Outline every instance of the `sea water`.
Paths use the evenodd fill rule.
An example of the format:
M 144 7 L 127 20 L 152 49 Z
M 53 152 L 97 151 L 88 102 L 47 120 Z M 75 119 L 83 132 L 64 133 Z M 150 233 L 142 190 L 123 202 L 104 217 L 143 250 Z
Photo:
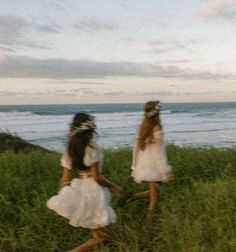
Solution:
M 0 131 L 7 131 L 16 134 L 31 143 L 40 145 L 52 150 L 62 151 L 65 147 L 69 125 L 75 113 L 80 112 L 85 112 L 94 115 L 96 118 L 98 136 L 100 145 L 105 148 L 132 147 L 134 141 L 136 132 L 143 117 L 142 108 L 144 104 L 75 104 L 71 105 L 18 105 L 0 106 Z M 162 104 L 161 117 L 166 142 L 182 146 L 203 146 L 226 147 L 231 147 L 236 145 L 236 103 L 231 102 L 229 103 L 170 103 Z

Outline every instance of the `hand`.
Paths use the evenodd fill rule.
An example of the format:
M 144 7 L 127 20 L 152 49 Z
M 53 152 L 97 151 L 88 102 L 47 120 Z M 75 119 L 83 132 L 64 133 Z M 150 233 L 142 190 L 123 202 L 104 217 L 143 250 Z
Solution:
M 121 195 L 123 190 L 121 187 L 117 186 L 113 189 L 114 194 L 117 196 L 118 199 Z
M 177 180 L 176 179 L 176 177 L 174 173 L 173 172 L 169 172 L 167 175 L 168 180 L 169 182 Z

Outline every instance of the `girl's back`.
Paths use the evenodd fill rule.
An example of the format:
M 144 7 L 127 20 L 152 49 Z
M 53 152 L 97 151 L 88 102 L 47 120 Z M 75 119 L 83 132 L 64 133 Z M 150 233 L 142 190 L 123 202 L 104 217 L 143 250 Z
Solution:
M 121 192 L 121 188 L 104 178 L 101 174 L 101 152 L 94 138 L 95 126 L 94 119 L 93 117 L 83 113 L 78 113 L 75 116 L 71 125 L 67 149 L 61 159 L 61 164 L 63 168 L 63 174 L 61 178 L 61 189 L 58 194 L 49 199 L 47 203 L 48 208 L 53 210 L 60 215 L 68 219 L 70 224 L 75 227 L 80 227 L 87 228 L 92 230 L 92 238 L 71 251 L 87 251 L 94 247 L 98 244 L 112 239 L 112 233 L 110 229 L 110 225 L 115 222 L 116 216 L 114 211 L 110 205 L 110 193 L 108 189 L 109 188 L 119 196 Z M 72 169 L 76 170 L 78 177 L 70 181 Z
M 138 133 L 133 153 L 132 176 L 136 182 L 147 181 L 165 182 L 168 181 L 168 176 L 171 169 L 168 163 L 166 155 L 165 145 L 163 139 L 163 133 L 159 115 L 160 110 L 160 106 L 158 102 L 151 102 L 146 104 L 145 109 L 145 116 Z

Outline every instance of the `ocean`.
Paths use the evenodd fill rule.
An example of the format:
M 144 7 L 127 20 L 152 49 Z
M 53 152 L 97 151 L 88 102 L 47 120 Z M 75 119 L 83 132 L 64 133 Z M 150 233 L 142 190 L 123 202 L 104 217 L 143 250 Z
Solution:
M 65 147 L 70 122 L 74 114 L 78 112 L 85 112 L 96 116 L 97 130 L 100 145 L 104 148 L 132 147 L 135 137 L 136 132 L 143 116 L 142 108 L 144 104 L 74 104 L 72 105 L 0 105 L 0 131 L 7 131 L 16 134 L 31 143 L 40 145 L 49 149 L 59 151 L 63 151 Z M 232 147 L 236 145 L 236 102 L 220 103 L 168 103 L 162 104 L 161 118 L 165 135 L 165 139 L 166 143 L 172 143 L 181 146 L 203 146 L 226 147 Z

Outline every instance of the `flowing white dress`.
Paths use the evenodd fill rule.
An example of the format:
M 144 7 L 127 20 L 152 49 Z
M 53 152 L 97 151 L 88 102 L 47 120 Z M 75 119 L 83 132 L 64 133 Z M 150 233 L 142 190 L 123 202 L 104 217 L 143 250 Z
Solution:
M 70 186 L 64 186 L 59 192 L 56 196 L 54 196 L 47 201 L 47 207 L 52 210 L 53 210 L 58 214 L 68 219 L 69 220 L 69 224 L 75 227 L 82 227 L 92 229 L 103 227 L 111 224 L 115 222 L 116 216 L 114 211 L 110 205 L 110 193 L 108 189 L 99 185 L 93 178 L 89 177 L 77 178 L 72 180 Z M 97 162 L 101 163 L 101 153 L 94 140 L 85 148 L 84 163 L 87 167 Z M 61 159 L 61 165 L 66 168 L 71 169 L 71 161 L 69 156 L 65 152 Z
M 166 150 L 165 145 L 163 141 L 163 131 L 157 131 L 153 133 L 155 142 L 147 144 L 145 150 L 140 150 L 137 145 L 137 141 L 136 139 L 135 147 L 133 151 L 133 160 L 131 169 L 133 170 L 131 175 L 138 184 L 143 181 L 158 182 L 168 182 L 168 176 L 172 169 L 168 162 L 166 154 Z

